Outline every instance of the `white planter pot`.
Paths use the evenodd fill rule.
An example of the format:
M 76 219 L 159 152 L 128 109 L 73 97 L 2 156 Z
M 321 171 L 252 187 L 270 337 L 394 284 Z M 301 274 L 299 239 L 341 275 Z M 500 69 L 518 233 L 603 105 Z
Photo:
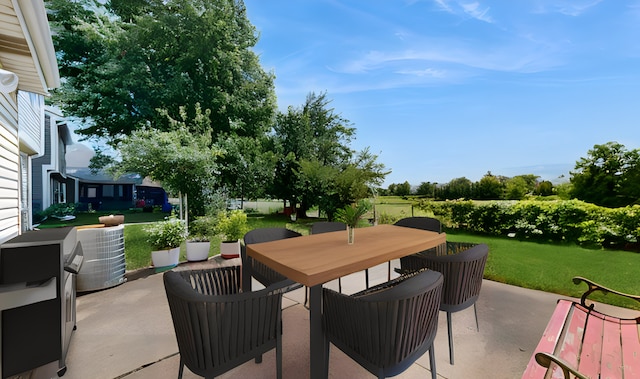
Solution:
M 239 241 L 229 242 L 221 242 L 220 247 L 220 251 L 222 258 L 229 259 L 234 258 L 238 258 L 240 255 L 240 241 L 238 240 Z
M 207 259 L 209 254 L 210 246 L 210 242 L 193 242 L 187 241 L 186 246 L 186 257 L 188 261 L 203 261 Z
M 155 270 L 169 269 L 176 266 L 179 262 L 180 248 L 178 247 L 172 249 L 166 250 L 152 251 L 151 255 L 153 266 L 157 269 Z

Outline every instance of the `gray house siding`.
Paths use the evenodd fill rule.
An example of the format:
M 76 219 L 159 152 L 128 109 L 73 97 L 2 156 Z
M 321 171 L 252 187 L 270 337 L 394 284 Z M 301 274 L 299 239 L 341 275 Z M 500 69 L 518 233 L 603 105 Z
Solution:
M 66 146 L 73 142 L 66 123 L 60 114 L 54 108 L 47 108 L 44 118 L 44 127 L 43 152 L 39 157 L 32 159 L 32 190 L 33 194 L 32 199 L 32 210 L 34 215 L 46 209 L 53 204 L 59 203 L 74 202 L 74 196 L 69 197 L 68 188 L 68 179 L 66 175 L 66 164 L 65 160 Z

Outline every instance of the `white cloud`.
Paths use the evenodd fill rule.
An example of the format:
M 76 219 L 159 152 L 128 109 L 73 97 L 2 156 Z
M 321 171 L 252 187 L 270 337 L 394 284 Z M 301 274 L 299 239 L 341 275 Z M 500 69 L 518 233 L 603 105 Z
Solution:
M 490 7 L 481 7 L 480 3 L 476 1 L 474 2 L 467 2 L 443 0 L 434 0 L 435 4 L 442 10 L 455 15 L 466 15 L 483 22 L 492 23 L 495 21 L 488 14 Z
M 448 1 L 449 0 L 434 0 L 434 1 L 439 8 L 450 13 L 454 13 L 453 9 L 449 6 Z
M 474 3 L 460 4 L 466 14 L 480 21 L 489 23 L 493 23 L 493 20 L 488 14 L 490 7 L 483 8 L 485 9 L 480 9 L 480 4 L 477 2 L 472 2 Z
M 432 69 L 431 67 L 426 69 L 418 70 L 402 70 L 394 71 L 398 74 L 408 75 L 422 77 L 443 78 L 446 76 L 445 71 L 441 70 Z
M 539 3 L 536 12 L 539 13 L 558 13 L 569 16 L 578 16 L 602 2 L 604 0 L 550 0 L 552 1 Z

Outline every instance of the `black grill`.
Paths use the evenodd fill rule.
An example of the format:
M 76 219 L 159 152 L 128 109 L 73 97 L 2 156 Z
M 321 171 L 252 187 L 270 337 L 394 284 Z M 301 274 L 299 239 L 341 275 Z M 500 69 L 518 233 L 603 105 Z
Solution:
M 1 378 L 5 378 L 35 370 L 39 367 L 57 362 L 58 376 L 64 375 L 66 369 L 65 360 L 72 332 L 75 327 L 76 316 L 75 297 L 76 289 L 75 282 L 77 273 L 82 263 L 82 248 L 76 237 L 76 228 L 68 227 L 26 232 L 0 245 L 0 319 L 1 327 L 0 362 Z

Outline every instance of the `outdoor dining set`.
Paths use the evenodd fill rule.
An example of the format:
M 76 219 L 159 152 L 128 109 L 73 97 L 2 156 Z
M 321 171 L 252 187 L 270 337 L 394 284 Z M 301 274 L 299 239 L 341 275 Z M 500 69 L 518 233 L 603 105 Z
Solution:
M 180 363 L 178 378 L 182 377 L 184 366 L 199 376 L 213 378 L 253 359 L 259 364 L 264 353 L 275 348 L 277 377 L 282 378 L 282 299 L 285 292 L 305 286 L 308 290 L 309 330 L 310 378 L 327 378 L 330 364 L 329 349 L 331 343 L 376 377 L 383 378 L 400 374 L 428 351 L 432 379 L 437 377 L 433 344 L 437 331 L 439 310 L 447 313 L 450 364 L 454 364 L 454 346 L 450 314 L 475 305 L 479 295 L 488 251 L 487 245 L 447 242 L 438 220 L 426 217 L 409 217 L 390 225 L 380 225 L 357 229 L 356 242 L 347 244 L 346 224 L 336 222 L 318 222 L 312 225 L 311 233 L 305 236 L 285 228 L 261 228 L 250 231 L 244 237 L 241 266 L 223 267 L 201 270 L 171 271 L 164 273 L 164 283 L 179 349 Z M 370 286 L 367 274 L 361 291 L 349 294 L 327 288 L 323 284 L 356 272 L 365 271 L 374 266 L 400 259 L 400 267 L 393 270 L 389 262 L 387 282 Z M 252 289 L 252 283 L 259 282 L 264 288 Z

